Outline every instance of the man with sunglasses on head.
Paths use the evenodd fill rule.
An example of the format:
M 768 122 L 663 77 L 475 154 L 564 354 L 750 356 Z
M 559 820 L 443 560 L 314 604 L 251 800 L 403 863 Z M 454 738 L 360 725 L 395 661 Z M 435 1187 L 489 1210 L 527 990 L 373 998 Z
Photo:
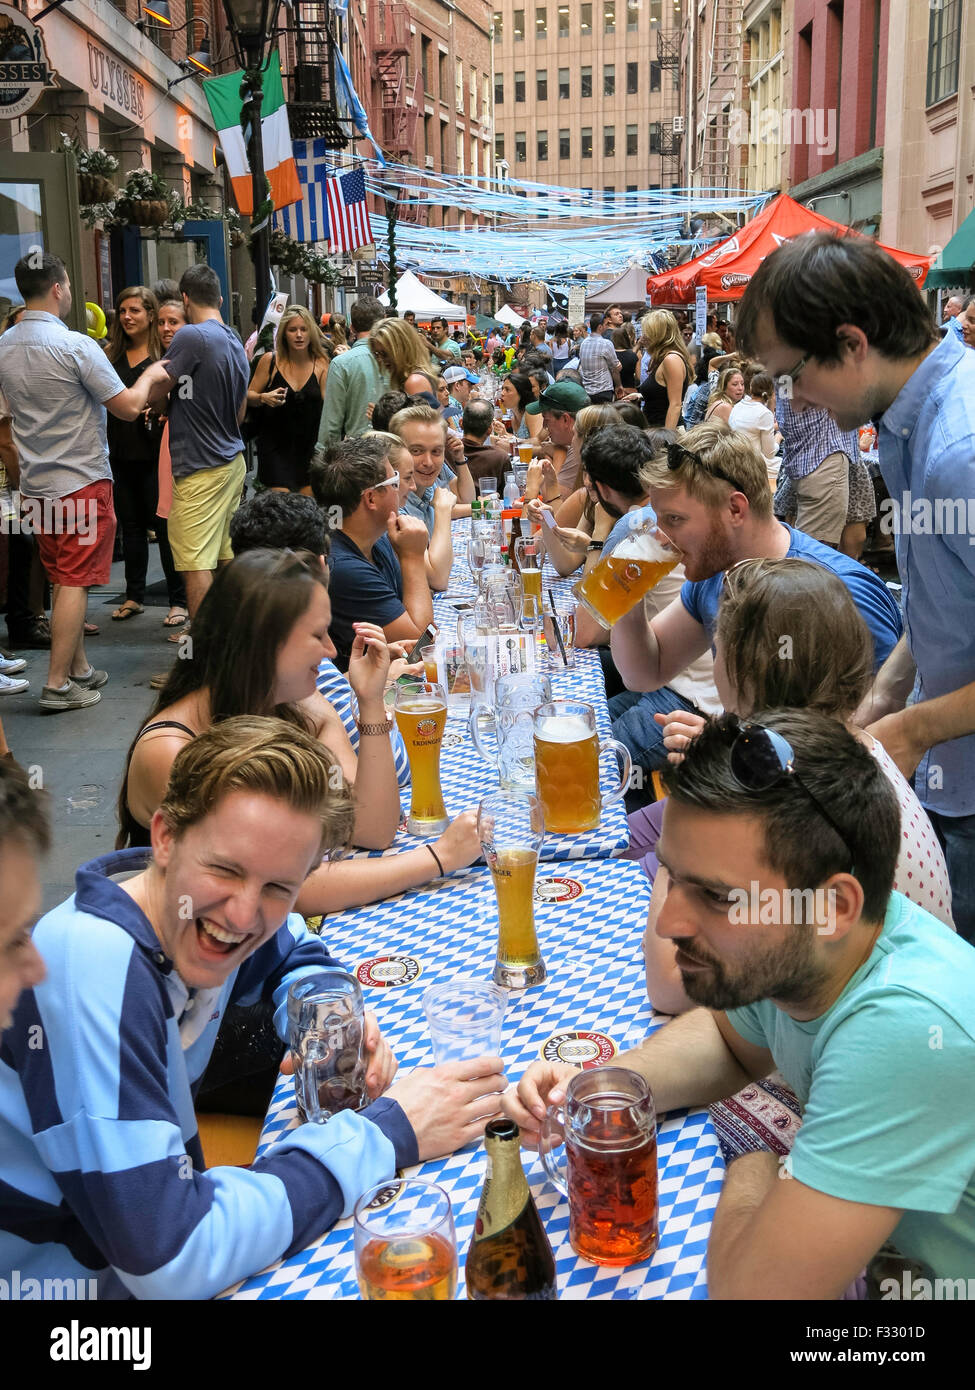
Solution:
M 880 666 L 896 645 L 902 628 L 896 602 L 878 576 L 849 557 L 774 519 L 765 463 L 752 441 L 720 422 L 707 422 L 688 431 L 679 443 L 672 443 L 645 468 L 643 478 L 651 501 L 649 510 L 632 514 L 634 525 L 654 514 L 661 530 L 681 552 L 686 579 L 678 598 L 648 623 L 639 604 L 612 627 L 611 652 L 626 686 L 633 691 L 653 691 L 667 685 L 710 647 L 722 591 L 724 572 L 743 559 L 799 557 L 834 571 L 847 587 L 872 636 L 874 669 Z
M 711 723 L 664 779 L 669 792 L 658 853 L 672 878 L 656 931 L 675 943 L 684 990 L 699 1006 L 616 1060 L 645 1077 L 659 1113 L 723 1100 L 777 1068 L 800 1098 L 805 1116 L 789 1157 L 753 1151 L 730 1162 L 709 1238 L 708 1282 L 711 1299 L 838 1299 L 888 1240 L 922 1277 L 966 1281 L 975 1274 L 975 953 L 949 928 L 891 889 L 901 832 L 896 794 L 876 760 L 838 721 L 814 712 L 779 710 L 744 726 L 732 715 Z M 576 1068 L 539 1061 L 502 1100 L 530 1147 L 536 1145 L 547 1105 L 559 1106 Z M 880 1283 L 880 1297 L 906 1297 L 901 1278 Z
M 760 356 L 798 412 L 826 408 L 843 430 L 873 421 L 877 428 L 880 469 L 890 497 L 881 508 L 881 528 L 894 533 L 907 629 L 856 718 L 886 746 L 905 777 L 915 773 L 916 790 L 945 849 L 958 932 L 975 942 L 975 624 L 971 621 L 975 593 L 975 356 L 952 330 L 941 339 L 930 310 L 910 276 L 886 252 L 865 237 L 803 236 L 777 250 L 761 264 L 745 292 L 736 326 L 741 343 Z
M 415 641 L 433 621 L 433 610 L 425 563 L 428 535 L 422 520 L 399 513 L 399 476 L 388 461 L 388 444 L 381 438 L 357 437 L 332 446 L 322 458 L 316 456 L 311 465 L 310 478 L 314 498 L 329 514 L 341 516 L 341 527 L 332 532 L 329 591 L 332 609 L 330 635 L 337 650 L 336 665 L 346 671 L 358 621 L 382 626 L 387 641 Z

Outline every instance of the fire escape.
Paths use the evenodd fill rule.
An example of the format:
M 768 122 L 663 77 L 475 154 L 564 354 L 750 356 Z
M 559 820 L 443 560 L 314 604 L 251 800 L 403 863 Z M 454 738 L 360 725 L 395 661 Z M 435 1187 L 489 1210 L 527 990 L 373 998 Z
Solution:
M 381 134 L 377 136 L 385 150 L 401 163 L 408 164 L 414 160 L 416 130 L 420 106 L 420 74 L 409 75 L 409 60 L 412 48 L 409 7 L 400 0 L 380 0 L 369 9 L 370 39 L 373 56 L 372 72 L 380 87 Z M 409 190 L 401 190 L 398 216 L 401 221 L 419 221 L 419 209 L 416 204 L 402 199 L 409 196 Z M 412 182 L 420 188 L 419 172 Z
M 661 156 L 661 183 L 666 187 L 673 187 L 680 179 L 680 156 L 683 134 L 683 117 L 679 115 L 666 119 L 662 124 L 659 143 L 659 152 Z M 681 38 L 679 30 L 666 33 L 657 30 L 657 60 L 662 71 L 671 71 L 674 88 L 679 88 L 679 77 Z
M 742 177 L 738 146 L 731 147 L 729 136 L 730 109 L 738 105 L 740 97 L 743 27 L 743 0 L 712 0 L 710 43 L 705 59 L 703 91 L 699 102 L 698 141 L 698 168 L 701 185 L 708 189 L 730 192 L 739 191 Z
M 289 127 L 293 139 L 326 139 L 329 148 L 338 150 L 346 148 L 350 142 L 337 117 L 334 95 L 334 69 L 331 56 L 330 15 L 329 7 L 325 0 L 294 0 L 286 31 L 290 40 L 287 51 L 295 56 L 290 86 L 291 98 L 288 102 Z

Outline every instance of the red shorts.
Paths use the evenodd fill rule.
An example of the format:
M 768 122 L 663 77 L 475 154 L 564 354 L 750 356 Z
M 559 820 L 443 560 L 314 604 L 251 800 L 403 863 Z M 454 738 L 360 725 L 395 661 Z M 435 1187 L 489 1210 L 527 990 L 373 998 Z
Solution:
M 111 479 L 104 479 L 90 484 L 60 499 L 22 498 L 22 525 L 29 523 L 37 539 L 41 561 L 51 583 L 74 588 L 85 588 L 109 583 L 116 527 Z

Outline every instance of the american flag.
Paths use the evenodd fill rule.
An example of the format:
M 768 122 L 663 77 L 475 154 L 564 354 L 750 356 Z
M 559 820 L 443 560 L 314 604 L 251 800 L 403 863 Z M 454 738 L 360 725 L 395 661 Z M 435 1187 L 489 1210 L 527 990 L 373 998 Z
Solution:
M 365 178 L 361 169 L 326 180 L 326 190 L 330 231 L 330 243 L 333 250 L 350 252 L 360 246 L 372 244 L 373 240 L 367 208 Z

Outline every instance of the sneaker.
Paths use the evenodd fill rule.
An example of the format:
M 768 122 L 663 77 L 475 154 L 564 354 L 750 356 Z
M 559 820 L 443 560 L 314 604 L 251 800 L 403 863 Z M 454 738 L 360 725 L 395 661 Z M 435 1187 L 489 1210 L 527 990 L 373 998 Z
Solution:
M 88 673 L 84 675 L 75 675 L 70 677 L 71 682 L 86 690 L 97 690 L 106 684 L 109 678 L 106 671 L 89 667 Z
M 88 689 L 71 680 L 66 690 L 59 690 L 44 686 L 39 703 L 40 709 L 45 712 L 56 712 L 87 707 L 100 701 L 101 695 L 97 689 Z
M 29 625 L 22 629 L 8 630 L 8 640 L 11 646 L 16 649 L 49 649 L 51 644 L 50 626 L 48 620 L 36 617 Z
M 0 673 L 0 696 L 22 693 L 29 688 L 30 680 L 20 679 L 14 679 L 7 675 Z
M 0 675 L 10 676 L 25 670 L 27 664 L 25 660 L 2 654 L 0 657 Z

